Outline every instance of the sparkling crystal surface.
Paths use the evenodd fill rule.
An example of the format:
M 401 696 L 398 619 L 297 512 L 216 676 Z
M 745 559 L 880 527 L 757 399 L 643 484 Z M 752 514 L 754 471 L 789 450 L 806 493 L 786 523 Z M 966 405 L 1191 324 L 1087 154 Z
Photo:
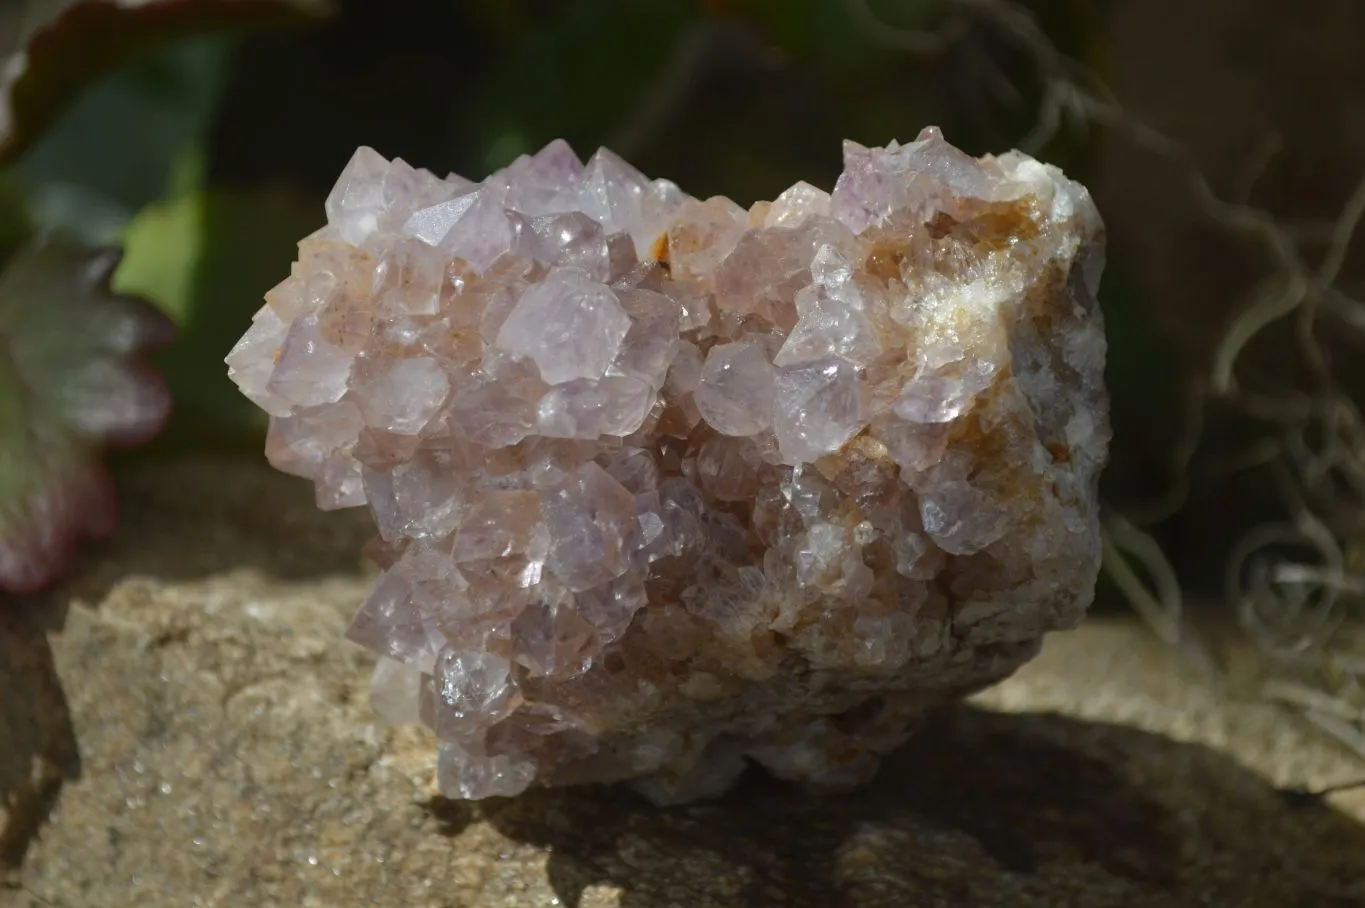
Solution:
M 381 656 L 373 698 L 385 721 L 426 723 L 440 740 L 440 787 L 453 798 L 511 795 L 532 785 L 629 780 L 655 801 L 681 801 L 721 793 L 752 760 L 779 776 L 831 789 L 864 782 L 925 709 L 999 680 L 1035 654 L 1044 633 L 1076 624 L 1089 604 L 1100 560 L 1096 482 L 1108 448 L 1104 337 L 1095 295 L 1103 260 L 1103 226 L 1086 189 L 1020 152 L 974 159 L 928 128 L 913 142 L 874 150 L 847 142 L 844 171 L 830 194 L 804 182 L 746 211 L 727 199 L 696 200 L 601 150 L 585 164 L 560 140 L 477 183 L 434 175 L 361 148 L 327 200 L 328 226 L 301 241 L 298 262 L 229 357 L 234 381 L 272 417 L 267 455 L 278 468 L 314 480 L 321 507 L 370 506 L 380 534 L 382 576 L 349 635 Z

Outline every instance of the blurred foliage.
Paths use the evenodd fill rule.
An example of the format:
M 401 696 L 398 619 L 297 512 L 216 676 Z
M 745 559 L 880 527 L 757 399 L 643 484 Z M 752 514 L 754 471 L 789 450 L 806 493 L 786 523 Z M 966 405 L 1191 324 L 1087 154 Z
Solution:
M 32 235 L 35 229 L 26 204 L 24 187 L 10 174 L 0 173 L 0 263 L 2 263 Z
M 0 594 L 36 591 L 63 573 L 81 540 L 105 534 L 113 527 L 113 494 L 102 462 L 108 450 L 142 445 L 165 424 L 171 401 L 165 378 L 184 414 L 212 414 L 228 395 L 213 392 L 215 378 L 223 384 L 217 338 L 204 340 L 204 329 L 235 330 L 214 319 L 235 310 L 230 306 L 203 317 L 187 300 L 216 298 L 187 289 L 185 271 L 210 281 L 230 267 L 232 284 L 257 277 L 252 256 L 272 235 L 253 226 L 222 242 L 229 260 L 210 252 L 222 225 L 233 221 L 215 201 L 202 205 L 202 218 L 156 219 L 158 198 L 195 200 L 204 193 L 206 138 L 241 29 L 315 20 L 327 7 L 313 0 L 99 0 L 90 2 L 20 0 L 0 6 L 0 162 L 12 163 L 0 176 Z M 111 285 L 121 254 L 106 247 L 126 230 L 139 241 L 131 282 L 180 317 L 187 342 L 167 352 L 163 378 L 142 359 L 144 353 L 166 344 L 174 333 L 173 321 L 144 300 L 119 294 Z M 292 227 L 275 206 L 246 218 Z M 213 425 L 231 424 L 231 408 L 211 420 Z M 239 421 L 237 435 L 260 429 Z
M 0 10 L 0 75 L 0 161 L 13 158 L 56 120 L 65 106 L 94 79 L 160 45 L 193 36 L 243 28 L 293 24 L 327 14 L 329 6 L 326 0 L 87 0 L 9 0 Z
M 597 2 L 567 4 L 559 17 L 517 15 L 516 4 L 498 4 L 515 15 L 511 18 L 488 15 L 494 36 L 491 64 L 482 76 L 483 88 L 472 97 L 466 116 L 476 130 L 474 140 L 482 152 L 476 167 L 483 172 L 504 166 L 520 154 L 533 152 L 557 136 L 580 148 L 600 143 L 620 127 L 621 116 L 649 104 L 651 91 L 680 37 L 697 27 L 695 4 L 686 0 L 659 0 L 651 3 L 608 4 Z
M 222 357 L 244 330 L 265 291 L 285 277 L 298 240 L 322 225 L 320 210 L 283 191 L 198 190 L 145 208 L 124 232 L 127 257 L 114 281 L 117 290 L 155 300 L 181 327 L 180 338 L 155 360 L 176 393 L 176 412 L 171 428 L 159 443 L 173 449 L 242 447 L 258 452 L 266 416 L 240 394 L 227 377 Z
M 203 178 L 205 141 L 236 43 L 226 38 L 205 38 L 174 46 L 119 70 L 72 104 L 51 130 L 37 141 L 14 168 L 25 187 L 34 218 L 46 227 L 92 243 L 113 242 L 139 209 L 166 196 L 197 189 Z M 101 137 L 98 154 L 92 154 L 92 137 Z
M 109 282 L 120 258 L 116 250 L 88 250 L 60 241 L 45 241 L 25 246 L 10 257 L 0 275 L 0 592 L 25 592 L 41 587 L 66 568 L 78 541 L 110 531 L 113 519 L 112 495 L 101 462 L 105 448 L 140 444 L 155 434 L 165 422 L 170 402 L 163 382 L 139 359 L 146 350 L 168 343 L 175 331 L 165 316 L 143 301 L 112 294 Z

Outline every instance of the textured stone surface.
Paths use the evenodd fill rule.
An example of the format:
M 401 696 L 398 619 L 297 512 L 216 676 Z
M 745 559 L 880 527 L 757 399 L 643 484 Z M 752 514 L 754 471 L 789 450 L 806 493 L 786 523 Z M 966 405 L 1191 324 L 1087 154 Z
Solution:
M 434 747 L 428 732 L 375 728 L 366 701 L 371 658 L 339 635 L 370 581 L 337 552 L 366 529 L 347 514 L 316 514 L 306 488 L 260 467 L 214 464 L 161 469 L 125 485 L 124 530 L 73 585 L 65 626 L 48 638 L 84 763 L 79 778 L 64 783 L 19 872 L 0 887 L 3 908 L 183 908 L 187 906 L 526 906 L 659 908 L 971 906 L 975 908 L 1130 908 L 1348 906 L 1365 898 L 1365 792 L 1298 808 L 1271 786 L 1319 786 L 1361 777 L 1361 763 L 1277 710 L 1230 701 L 1201 686 L 1137 624 L 1094 618 L 1074 632 L 1050 637 L 1040 657 L 970 708 L 953 709 L 891 758 L 877 779 L 856 794 L 818 799 L 752 773 L 730 796 L 700 805 L 660 810 L 621 790 L 584 786 L 468 805 L 433 796 Z M 40 694 L 26 676 L 6 676 L 0 723 Z M 25 650 L 45 651 L 39 636 Z
M 630 779 L 661 803 L 720 793 L 754 759 L 780 777 L 841 789 L 864 782 L 925 708 L 999 680 L 1036 653 L 1043 632 L 1075 625 L 1090 601 L 1099 560 L 1096 486 L 1108 439 L 1102 323 L 1094 299 L 1103 259 L 1102 224 L 1084 188 L 1019 152 L 973 160 L 929 128 L 913 143 L 872 150 L 847 142 L 844 171 L 830 195 L 803 183 L 746 211 L 727 199 L 695 200 L 600 150 L 585 166 L 559 141 L 476 184 L 420 171 L 362 148 L 327 201 L 328 226 L 300 243 L 299 260 L 227 360 L 234 380 L 273 417 L 267 453 L 276 467 L 314 480 L 322 507 L 369 504 L 383 539 L 374 550 L 387 571 L 351 625 L 350 637 L 384 656 L 374 700 L 393 722 L 423 721 L 441 740 L 442 790 L 466 799 L 518 793 L 530 785 Z

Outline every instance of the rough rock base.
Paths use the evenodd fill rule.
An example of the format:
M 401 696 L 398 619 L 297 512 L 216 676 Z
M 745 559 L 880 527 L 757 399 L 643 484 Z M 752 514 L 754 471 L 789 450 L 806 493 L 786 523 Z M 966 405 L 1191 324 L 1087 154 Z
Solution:
M 3 908 L 181 908 L 185 906 L 544 906 L 659 908 L 666 906 L 1010 906 L 1219 906 L 1352 905 L 1365 896 L 1365 795 L 1341 795 L 1327 805 L 1296 806 L 1272 786 L 1325 785 L 1365 775 L 1358 761 L 1272 708 L 1230 703 L 1197 684 L 1161 645 L 1131 622 L 1101 619 L 1049 640 L 1039 660 L 971 705 L 934 717 L 934 728 L 891 757 L 873 785 L 851 796 L 815 799 L 757 774 L 720 802 L 662 811 L 619 789 L 545 790 L 471 806 L 433 798 L 434 747 L 417 732 L 374 729 L 366 702 L 370 658 L 339 635 L 369 581 L 350 558 L 348 516 L 315 514 L 305 486 L 260 468 L 201 464 L 130 480 L 125 530 L 62 598 L 72 604 L 62 629 L 48 637 L 81 752 L 81 775 L 64 783 L 0 898 Z M 16 671 L 6 637 L 0 727 L 7 735 L 44 684 L 42 671 Z M 0 755 L 9 760 L 15 740 L 3 737 Z

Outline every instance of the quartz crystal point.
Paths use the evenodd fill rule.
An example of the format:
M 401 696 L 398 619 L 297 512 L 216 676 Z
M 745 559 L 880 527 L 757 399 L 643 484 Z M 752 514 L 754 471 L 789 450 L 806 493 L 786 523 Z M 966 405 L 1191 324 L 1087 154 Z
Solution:
M 321 507 L 371 507 L 383 575 L 348 633 L 380 656 L 373 703 L 387 721 L 426 723 L 440 740 L 439 785 L 452 798 L 512 795 L 530 786 L 628 780 L 655 801 L 675 802 L 722 793 L 752 760 L 778 776 L 833 790 L 863 783 L 927 708 L 1002 679 L 1037 652 L 1043 633 L 1076 625 L 1090 602 L 1100 560 L 1096 483 L 1108 446 L 1104 335 L 1095 296 L 1103 262 L 1103 225 L 1085 188 L 1020 152 L 973 159 L 927 128 L 913 143 L 872 149 L 846 143 L 845 168 L 831 194 L 803 182 L 746 212 L 727 199 L 696 200 L 601 150 L 585 165 L 560 141 L 478 182 L 436 176 L 362 148 L 327 201 L 328 225 L 300 242 L 298 262 L 227 359 L 233 380 L 272 417 L 266 454 L 278 468 L 313 480 Z

